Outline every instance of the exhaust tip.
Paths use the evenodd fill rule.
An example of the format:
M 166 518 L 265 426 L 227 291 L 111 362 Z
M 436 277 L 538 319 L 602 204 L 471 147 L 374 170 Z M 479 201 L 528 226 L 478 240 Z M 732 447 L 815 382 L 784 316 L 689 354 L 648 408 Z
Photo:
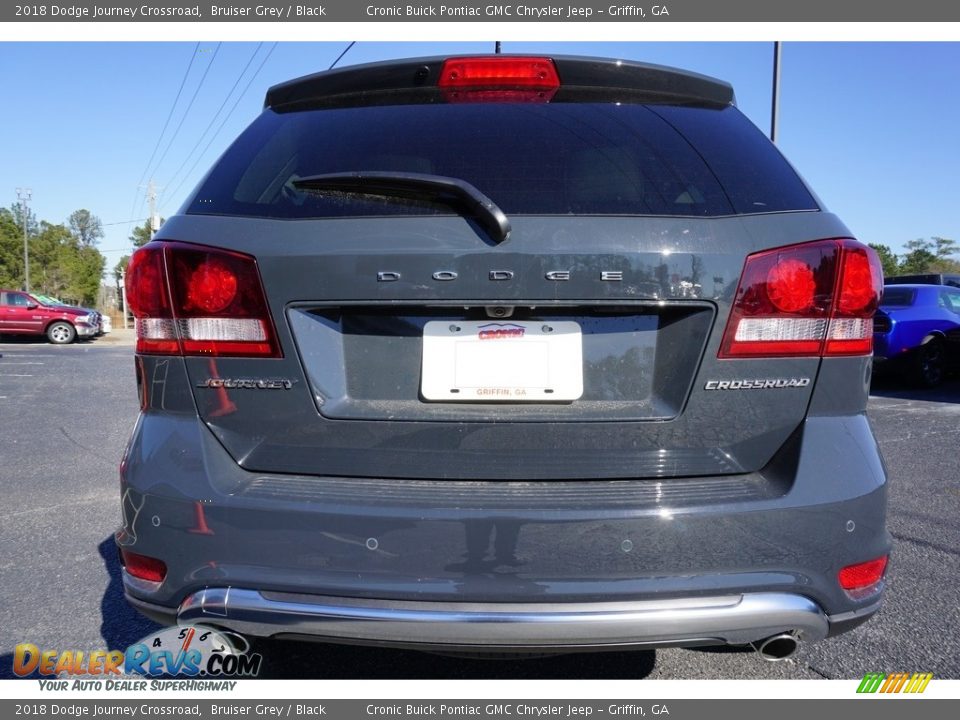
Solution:
M 765 660 L 771 662 L 776 662 L 787 659 L 793 655 L 798 648 L 799 644 L 797 637 L 793 634 L 789 633 L 785 633 L 773 636 L 759 642 L 755 647 L 759 655 Z

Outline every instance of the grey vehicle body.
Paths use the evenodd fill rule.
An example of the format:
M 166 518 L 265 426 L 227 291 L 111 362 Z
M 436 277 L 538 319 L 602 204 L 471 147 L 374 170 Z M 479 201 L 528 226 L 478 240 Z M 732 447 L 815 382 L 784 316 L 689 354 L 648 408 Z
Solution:
M 772 248 L 852 235 L 839 219 L 823 209 L 777 153 L 733 106 L 729 85 L 676 71 L 637 65 L 624 77 L 613 63 L 556 58 L 561 79 L 628 104 L 728 114 L 753 145 L 807 194 L 804 206 L 679 216 L 668 213 L 507 213 L 510 237 L 499 241 L 467 212 L 372 212 L 295 217 L 217 208 L 216 188 L 233 163 L 247 167 L 257 123 L 223 158 L 181 212 L 164 223 L 155 241 L 220 247 L 255 257 L 282 358 L 137 354 L 137 373 L 143 406 L 122 465 L 123 518 L 119 547 L 166 563 L 162 583 L 123 574 L 127 599 L 144 613 L 164 621 L 199 622 L 257 636 L 294 637 L 427 648 L 554 649 L 749 643 L 782 634 L 812 641 L 850 629 L 879 609 L 883 581 L 860 593 L 845 591 L 836 582 L 840 568 L 888 554 L 885 469 L 865 414 L 871 356 L 717 358 L 746 256 Z M 503 319 L 578 323 L 582 329 L 584 394 L 573 403 L 428 402 L 419 394 L 425 323 Z M 270 90 L 262 124 L 302 113 L 393 112 L 394 105 L 353 89 L 402 84 L 398 78 L 430 76 L 443 60 L 433 58 L 324 73 Z M 396 106 L 433 107 L 404 89 Z M 397 157 L 405 172 L 423 168 Z M 397 156 L 410 152 L 396 137 Z

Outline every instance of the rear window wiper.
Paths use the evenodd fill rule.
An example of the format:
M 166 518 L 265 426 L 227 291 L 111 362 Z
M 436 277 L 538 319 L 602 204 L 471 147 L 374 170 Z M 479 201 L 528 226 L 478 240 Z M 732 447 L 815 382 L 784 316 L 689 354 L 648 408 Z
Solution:
M 471 184 L 461 179 L 430 174 L 374 171 L 351 172 L 322 174 L 300 178 L 292 183 L 297 189 L 312 192 L 334 191 L 366 195 L 420 199 L 445 204 L 475 218 L 496 243 L 507 240 L 512 229 L 509 220 L 502 210 L 488 197 Z

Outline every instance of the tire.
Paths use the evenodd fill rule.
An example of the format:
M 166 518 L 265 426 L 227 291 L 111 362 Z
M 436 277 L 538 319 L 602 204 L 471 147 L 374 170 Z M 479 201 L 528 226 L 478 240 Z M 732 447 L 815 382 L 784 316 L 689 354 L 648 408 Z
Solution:
M 913 365 L 912 379 L 917 386 L 925 388 L 933 388 L 940 384 L 944 378 L 946 364 L 945 359 L 945 348 L 943 342 L 938 338 L 930 337 L 917 349 Z
M 76 330 L 73 325 L 68 322 L 62 321 L 58 321 L 49 326 L 46 333 L 49 341 L 54 344 L 71 344 L 76 338 Z

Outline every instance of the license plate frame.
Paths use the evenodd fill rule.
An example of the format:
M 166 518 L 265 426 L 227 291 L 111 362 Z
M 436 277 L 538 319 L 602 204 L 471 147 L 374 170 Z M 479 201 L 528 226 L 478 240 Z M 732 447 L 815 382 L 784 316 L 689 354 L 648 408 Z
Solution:
M 572 402 L 583 395 L 583 366 L 582 329 L 576 321 L 489 320 L 476 321 L 446 320 L 425 322 L 422 342 L 421 399 L 431 402 Z

